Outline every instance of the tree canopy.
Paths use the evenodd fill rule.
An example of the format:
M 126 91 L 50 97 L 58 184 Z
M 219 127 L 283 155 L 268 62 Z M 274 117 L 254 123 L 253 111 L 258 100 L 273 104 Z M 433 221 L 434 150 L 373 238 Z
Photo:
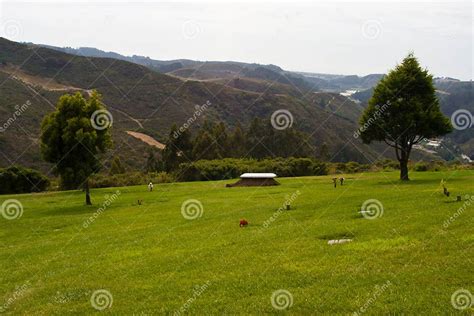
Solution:
M 215 122 L 206 121 L 195 133 L 194 138 L 188 129 L 179 131 L 175 123 L 171 128 L 168 140 L 162 154 L 164 170 L 169 171 L 175 170 L 182 163 L 187 163 L 199 160 L 212 160 L 232 157 L 237 158 L 253 158 L 260 159 L 274 157 L 312 157 L 316 156 L 314 147 L 310 144 L 309 135 L 294 128 L 289 128 L 282 130 L 275 130 L 270 123 L 256 117 L 245 131 L 239 123 L 230 131 L 223 122 Z
M 360 119 L 360 135 L 365 144 L 374 141 L 382 141 L 395 149 L 396 156 L 400 163 L 400 180 L 409 180 L 407 163 L 413 146 L 423 140 L 444 135 L 450 132 L 452 128 L 450 120 L 441 113 L 432 77 L 427 70 L 422 69 L 418 61 L 411 52 L 405 59 L 385 76 L 377 85 L 366 109 Z
M 44 118 L 41 128 L 41 152 L 44 159 L 49 162 L 55 164 L 55 170 L 60 176 L 62 189 L 76 189 L 83 185 L 86 192 L 86 203 L 90 204 L 88 177 L 99 170 L 101 166 L 99 154 L 104 152 L 112 145 L 110 131 L 112 123 L 112 117 L 105 107 L 98 92 L 93 91 L 87 101 L 79 92 L 73 95 L 66 94 L 60 97 L 55 110 Z

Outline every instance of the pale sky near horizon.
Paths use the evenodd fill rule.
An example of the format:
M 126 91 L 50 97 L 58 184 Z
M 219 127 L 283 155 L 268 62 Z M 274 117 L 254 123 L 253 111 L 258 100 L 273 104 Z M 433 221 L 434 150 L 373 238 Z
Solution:
M 10 1 L 0 0 L 0 35 L 11 40 L 72 47 L 88 46 L 129 55 L 142 55 L 161 60 L 185 58 L 199 60 L 228 60 L 266 64 L 274 64 L 288 70 L 340 74 L 356 74 L 383 73 L 394 66 L 410 51 L 414 51 L 423 66 L 436 76 L 447 76 L 472 81 L 473 73 L 473 7 L 471 1 L 368 1 L 308 1 L 295 3 L 287 1 L 263 1 L 259 0 L 235 2 L 220 1 L 206 2 L 198 0 L 184 2 L 105 0 L 100 1 L 78 0 L 74 1 L 52 0 Z

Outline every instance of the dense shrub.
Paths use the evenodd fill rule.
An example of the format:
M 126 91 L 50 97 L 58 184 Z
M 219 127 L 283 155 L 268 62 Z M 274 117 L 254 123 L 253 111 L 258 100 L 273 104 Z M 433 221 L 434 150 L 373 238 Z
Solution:
M 428 169 L 428 164 L 424 162 L 420 162 L 415 164 L 414 169 L 416 171 L 427 171 Z
M 415 164 L 412 168 L 413 170 L 418 171 L 438 171 L 445 170 L 448 168 L 445 162 L 443 161 L 431 161 L 429 162 L 419 162 Z
M 157 172 L 159 173 L 154 172 L 153 173 L 149 173 L 148 176 L 151 182 L 156 183 L 170 183 L 175 181 L 174 177 L 170 174 L 166 172 Z
M 194 181 L 215 180 L 230 179 L 239 177 L 242 173 L 249 172 L 270 172 L 275 173 L 281 177 L 320 175 L 327 174 L 326 164 L 310 158 L 283 158 L 256 160 L 254 159 L 246 159 L 228 158 L 220 160 L 201 160 L 191 163 L 184 163 L 180 164 L 176 174 L 177 179 L 181 181 Z
M 45 191 L 49 185 L 49 179 L 38 171 L 31 169 L 21 167 L 17 166 L 13 166 L 6 169 L 0 169 L 0 194 L 5 194 L 24 193 Z
M 450 161 L 452 162 L 448 162 L 447 165 L 448 169 L 453 170 L 474 170 L 474 162 L 468 163 L 460 161 Z
M 124 186 L 129 186 L 147 184 L 151 181 L 156 184 L 157 183 L 166 183 L 173 182 L 174 178 L 169 174 L 165 172 L 154 173 L 128 172 L 130 173 L 119 174 L 121 175 L 97 174 L 93 175 L 88 182 L 91 188 L 119 187 Z
M 385 160 L 380 160 L 375 163 L 376 169 L 377 170 L 391 171 L 395 170 L 399 170 L 400 168 L 399 162 L 394 160 L 388 159 L 383 159 Z
M 431 161 L 429 164 L 428 170 L 433 171 L 437 171 L 446 170 L 447 168 L 446 162 L 444 161 Z

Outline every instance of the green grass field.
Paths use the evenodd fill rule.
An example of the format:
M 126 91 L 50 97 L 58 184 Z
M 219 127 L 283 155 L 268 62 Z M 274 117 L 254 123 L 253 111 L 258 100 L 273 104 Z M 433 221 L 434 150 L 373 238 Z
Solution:
M 474 234 L 473 223 L 474 199 L 470 203 L 465 196 L 474 196 L 474 171 L 447 171 L 412 173 L 410 183 L 400 183 L 396 172 L 345 175 L 346 184 L 333 189 L 331 176 L 278 179 L 282 185 L 274 187 L 224 188 L 225 184 L 234 181 L 183 183 L 156 185 L 154 192 L 147 192 L 146 186 L 92 190 L 93 207 L 85 207 L 83 193 L 78 191 L 8 196 L 1 196 L 0 202 L 10 199 L 17 199 L 23 206 L 23 216 L 10 220 L 0 216 L 1 258 L 0 309 L 12 314 L 88 314 L 98 312 L 114 314 L 321 314 L 443 314 L 474 313 L 473 307 L 455 310 L 451 301 L 452 294 L 464 288 L 474 294 Z M 371 219 L 363 218 L 357 211 L 367 199 L 379 200 L 384 209 Z M 189 199 L 198 199 L 204 208 L 197 219 L 186 219 L 182 213 L 182 204 Z M 440 184 L 442 178 L 446 178 L 451 197 L 444 197 Z M 353 238 L 351 243 L 329 245 L 327 240 Z M 290 211 L 280 211 L 286 199 L 292 200 Z M 239 229 L 239 221 L 242 217 L 249 221 L 249 227 Z M 106 290 L 104 300 L 97 296 L 97 290 Z M 455 202 L 458 193 L 464 201 Z

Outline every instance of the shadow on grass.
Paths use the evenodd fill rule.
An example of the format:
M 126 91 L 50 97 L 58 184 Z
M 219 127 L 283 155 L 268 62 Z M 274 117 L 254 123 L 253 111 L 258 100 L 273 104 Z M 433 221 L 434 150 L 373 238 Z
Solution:
M 458 201 L 456 200 L 446 200 L 448 201 L 444 201 L 444 203 L 449 204 L 461 204 L 461 205 L 465 202 L 467 201 L 465 200 Z
M 398 179 L 391 181 L 381 181 L 377 182 L 377 185 L 392 185 L 390 186 L 397 185 L 401 186 L 420 185 L 428 185 L 426 184 L 434 185 L 438 185 L 443 177 L 440 177 L 440 179 L 415 179 L 407 181 L 402 181 Z

